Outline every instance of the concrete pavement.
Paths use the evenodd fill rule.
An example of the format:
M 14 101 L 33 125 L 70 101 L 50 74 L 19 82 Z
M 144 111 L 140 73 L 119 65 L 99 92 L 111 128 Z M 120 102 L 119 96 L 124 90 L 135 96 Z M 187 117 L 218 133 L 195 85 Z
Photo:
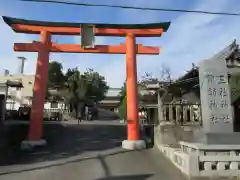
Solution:
M 16 179 L 21 180 L 28 180 L 32 179 L 39 180 L 95 180 L 156 180 L 181 180 L 185 177 L 156 149 L 151 149 L 139 151 L 126 151 L 121 148 L 121 141 L 126 138 L 126 131 L 125 126 L 116 121 L 94 121 L 92 122 L 86 122 L 78 125 L 73 122 L 64 123 L 61 127 L 51 127 L 53 132 L 49 132 L 48 135 L 56 136 L 53 138 L 49 138 L 50 142 L 48 147 L 27 154 L 23 156 L 25 158 L 19 158 L 14 165 L 7 165 L 0 167 L 0 180 L 12 180 Z

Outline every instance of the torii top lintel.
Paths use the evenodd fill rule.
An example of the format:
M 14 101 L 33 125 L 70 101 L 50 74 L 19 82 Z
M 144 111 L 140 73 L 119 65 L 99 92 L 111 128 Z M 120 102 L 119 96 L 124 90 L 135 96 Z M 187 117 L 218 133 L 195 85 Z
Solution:
M 44 30 L 50 32 L 51 34 L 64 35 L 79 35 L 80 31 L 80 25 L 85 23 L 77 23 L 55 22 L 51 22 L 39 21 L 20 19 L 16 18 L 6 17 L 4 15 L 3 19 L 14 31 L 19 33 L 34 34 L 38 34 L 42 31 Z M 104 24 L 92 23 L 90 24 L 95 26 L 95 35 L 98 36 L 126 36 L 127 33 L 132 33 L 137 37 L 158 37 L 162 35 L 162 33 L 167 31 L 170 25 L 170 22 L 165 22 L 161 23 L 141 24 Z

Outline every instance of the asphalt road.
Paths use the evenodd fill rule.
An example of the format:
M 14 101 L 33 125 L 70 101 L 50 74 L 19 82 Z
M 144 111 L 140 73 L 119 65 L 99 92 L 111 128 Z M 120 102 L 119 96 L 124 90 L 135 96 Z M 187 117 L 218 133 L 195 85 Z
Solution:
M 21 154 L 9 163 L 0 167 L 0 180 L 33 180 L 104 180 L 181 180 L 185 178 L 156 148 L 139 151 L 126 151 L 121 148 L 121 142 L 126 138 L 126 131 L 125 127 L 117 122 L 101 121 L 95 121 L 93 122 L 76 125 L 75 122 L 58 125 L 48 126 L 48 131 L 46 135 L 46 139 L 48 137 L 49 144 L 47 147 L 30 152 Z

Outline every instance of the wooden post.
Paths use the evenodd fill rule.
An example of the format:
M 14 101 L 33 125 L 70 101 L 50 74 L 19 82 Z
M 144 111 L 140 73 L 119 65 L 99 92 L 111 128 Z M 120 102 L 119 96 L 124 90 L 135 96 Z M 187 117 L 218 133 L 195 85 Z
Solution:
M 41 47 L 38 53 L 38 57 L 37 62 L 35 80 L 34 87 L 32 104 L 30 120 L 30 128 L 28 138 L 31 141 L 36 141 L 41 139 L 42 138 L 43 130 L 43 113 L 46 90 L 46 89 L 48 78 L 48 74 L 49 54 L 49 47 L 50 43 L 51 35 L 50 33 L 46 31 L 42 31 L 40 35 L 40 39 Z
M 126 86 L 127 84 L 126 90 L 127 88 L 127 111 L 128 131 L 128 140 L 139 140 L 139 130 L 138 109 L 138 94 L 137 79 L 137 75 L 136 54 L 136 42 L 135 35 L 133 34 L 127 34 L 126 39 L 126 63 L 127 81 Z

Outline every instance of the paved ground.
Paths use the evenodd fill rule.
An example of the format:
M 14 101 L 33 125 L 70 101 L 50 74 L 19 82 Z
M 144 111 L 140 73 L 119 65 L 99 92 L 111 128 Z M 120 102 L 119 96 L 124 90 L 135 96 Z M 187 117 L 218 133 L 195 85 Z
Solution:
M 48 140 L 50 145 L 45 148 L 39 149 L 35 151 L 26 153 L 19 153 L 16 157 L 5 162 L 0 168 L 0 180 L 11 180 L 15 179 L 22 180 L 29 180 L 33 179 L 38 180 L 95 180 L 179 180 L 184 179 L 183 175 L 155 148 L 141 151 L 126 151 L 121 148 L 121 142 L 126 136 L 126 130 L 124 126 L 119 123 L 119 121 L 97 121 L 85 123 L 78 125 L 71 121 L 62 125 L 60 124 L 48 124 L 46 137 L 52 136 Z

